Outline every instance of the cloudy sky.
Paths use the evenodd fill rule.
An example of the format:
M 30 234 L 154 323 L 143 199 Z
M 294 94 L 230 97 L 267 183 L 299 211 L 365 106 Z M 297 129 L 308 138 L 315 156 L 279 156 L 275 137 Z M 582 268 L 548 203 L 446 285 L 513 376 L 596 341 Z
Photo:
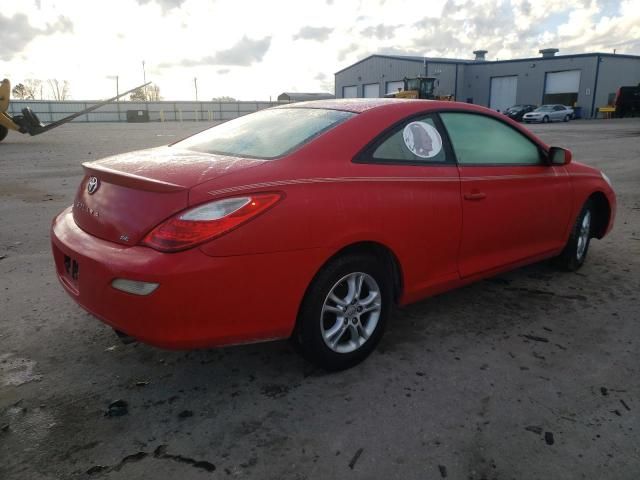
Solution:
M 111 0 L 107 1 L 67 0 L 0 0 L 0 77 L 10 78 L 14 84 L 27 78 L 68 80 L 73 99 L 105 98 L 115 93 L 115 75 L 119 76 L 121 91 L 143 82 L 142 63 L 144 59 L 147 78 L 157 83 L 164 99 L 194 99 L 193 79 L 197 76 L 200 100 L 226 95 L 245 100 L 274 98 L 283 91 L 333 91 L 333 73 L 374 52 L 470 59 L 474 49 L 486 49 L 490 60 L 534 56 L 541 47 L 560 47 L 560 54 L 600 51 L 640 55 L 640 0 L 266 0 Z

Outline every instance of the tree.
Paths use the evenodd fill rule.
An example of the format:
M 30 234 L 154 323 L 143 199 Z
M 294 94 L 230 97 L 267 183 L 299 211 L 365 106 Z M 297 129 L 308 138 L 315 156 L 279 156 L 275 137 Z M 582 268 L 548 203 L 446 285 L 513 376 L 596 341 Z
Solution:
M 14 86 L 12 90 L 12 94 L 15 98 L 25 100 L 35 100 L 37 96 L 41 93 L 41 86 L 42 82 L 40 80 L 32 79 L 25 79 L 24 83 L 20 83 Z
M 233 102 L 238 101 L 234 98 L 229 96 L 220 96 L 218 97 L 214 97 L 213 96 L 212 101 L 227 102 Z
M 69 83 L 67 80 L 61 81 L 54 79 L 49 79 L 48 83 L 52 93 L 54 100 L 58 101 L 62 101 L 70 99 L 69 88 Z
M 160 89 L 158 85 L 154 84 L 147 86 L 147 98 L 151 101 L 159 101 L 163 99 L 160 95 Z
M 130 101 L 159 101 L 163 99 L 160 95 L 160 90 L 159 86 L 155 84 L 152 84 L 146 87 L 140 87 L 130 94 Z
M 25 99 L 30 99 L 26 88 L 22 83 L 18 83 L 12 90 L 12 94 L 15 98 L 24 100 Z

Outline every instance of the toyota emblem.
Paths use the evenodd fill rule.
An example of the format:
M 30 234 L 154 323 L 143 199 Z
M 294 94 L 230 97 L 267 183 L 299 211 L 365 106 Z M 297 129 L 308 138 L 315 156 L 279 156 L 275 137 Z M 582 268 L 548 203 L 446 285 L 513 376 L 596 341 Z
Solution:
M 97 190 L 99 186 L 99 181 L 97 177 L 93 176 L 92 175 L 89 179 L 87 186 L 87 190 L 90 195 L 94 194 Z

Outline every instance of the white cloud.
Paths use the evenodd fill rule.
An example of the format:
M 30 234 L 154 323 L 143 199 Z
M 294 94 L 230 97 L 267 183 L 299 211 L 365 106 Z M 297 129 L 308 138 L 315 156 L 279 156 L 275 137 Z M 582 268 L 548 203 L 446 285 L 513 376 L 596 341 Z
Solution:
M 334 72 L 370 54 L 378 52 L 463 58 L 472 58 L 472 51 L 481 48 L 489 50 L 488 59 L 536 56 L 539 48 L 558 47 L 561 54 L 597 51 L 640 54 L 640 11 L 637 0 L 405 0 L 346 0 L 339 2 L 323 0 L 274 0 L 270 2 L 255 0 L 111 0 L 107 2 L 59 0 L 55 2 L 11 2 L 4 6 L 0 19 L 0 72 L 15 83 L 26 78 L 54 78 L 70 80 L 72 98 L 105 98 L 115 91 L 114 75 L 119 75 L 121 91 L 142 82 L 142 60 L 146 63 L 147 78 L 156 81 L 166 99 L 193 99 L 193 78 L 198 77 L 199 99 L 226 95 L 242 99 L 274 98 L 283 91 L 317 91 L 331 89 Z

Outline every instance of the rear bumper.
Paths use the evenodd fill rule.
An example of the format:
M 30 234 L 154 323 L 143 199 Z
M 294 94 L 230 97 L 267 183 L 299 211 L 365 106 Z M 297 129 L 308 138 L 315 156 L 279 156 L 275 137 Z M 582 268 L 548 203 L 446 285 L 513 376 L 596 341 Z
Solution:
M 76 225 L 69 208 L 54 219 L 51 232 L 52 249 L 58 278 L 66 291 L 78 304 L 108 325 L 146 343 L 166 348 L 196 348 L 288 337 L 294 326 L 299 304 L 310 281 L 328 252 L 318 249 L 229 257 L 211 257 L 196 249 L 170 254 L 158 252 L 148 247 L 120 245 L 97 238 L 83 231 Z M 111 282 L 117 278 L 157 283 L 159 287 L 151 295 L 143 296 L 126 293 L 112 287 Z M 78 270 L 77 279 L 67 273 L 66 262 L 76 262 Z

